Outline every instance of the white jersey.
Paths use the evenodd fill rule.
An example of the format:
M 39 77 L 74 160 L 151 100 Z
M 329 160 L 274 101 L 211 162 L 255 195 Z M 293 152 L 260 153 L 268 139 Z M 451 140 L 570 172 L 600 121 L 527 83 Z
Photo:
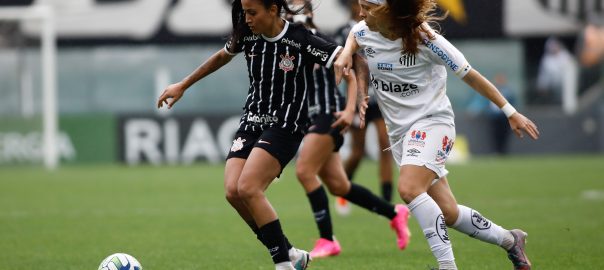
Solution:
M 452 71 L 462 79 L 471 69 L 463 54 L 441 35 L 433 32 L 434 40 L 422 34 L 423 40 L 419 45 L 419 51 L 416 55 L 402 54 L 402 39 L 392 40 L 383 37 L 380 33 L 369 30 L 364 20 L 351 28 L 356 40 L 366 56 L 371 74 L 371 82 L 374 88 L 381 111 L 385 119 L 391 141 L 399 141 L 411 125 L 421 119 L 430 118 L 447 124 L 454 125 L 454 114 L 449 100 L 446 94 L 447 69 Z

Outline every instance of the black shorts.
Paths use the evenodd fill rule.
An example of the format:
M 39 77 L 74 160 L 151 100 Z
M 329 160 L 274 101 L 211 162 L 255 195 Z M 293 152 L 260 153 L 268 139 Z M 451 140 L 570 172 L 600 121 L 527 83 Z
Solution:
M 265 150 L 279 161 L 282 171 L 296 154 L 303 137 L 303 133 L 294 133 L 278 128 L 270 128 L 265 130 L 247 131 L 241 129 L 236 132 L 231 149 L 226 159 L 237 158 L 247 159 L 254 147 L 257 147 Z
M 341 133 L 341 128 L 331 128 L 331 126 L 335 120 L 334 116 L 330 114 L 318 114 L 311 117 L 311 125 L 309 129 L 308 133 L 327 134 L 331 135 L 333 139 L 335 148 L 334 146 L 333 152 L 338 152 L 342 145 L 343 145 L 344 139 Z
M 365 117 L 366 121 L 367 124 L 377 119 L 382 119 L 383 117 L 379 108 L 378 104 L 376 102 L 372 102 L 368 104 L 368 108 L 367 108 Z

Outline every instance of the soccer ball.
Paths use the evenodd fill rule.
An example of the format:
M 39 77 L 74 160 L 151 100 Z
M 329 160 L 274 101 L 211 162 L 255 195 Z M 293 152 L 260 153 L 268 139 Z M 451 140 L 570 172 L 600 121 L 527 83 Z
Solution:
M 98 270 L 141 270 L 143 269 L 140 263 L 135 258 L 130 255 L 123 253 L 116 253 L 109 256 L 103 260 L 99 266 Z

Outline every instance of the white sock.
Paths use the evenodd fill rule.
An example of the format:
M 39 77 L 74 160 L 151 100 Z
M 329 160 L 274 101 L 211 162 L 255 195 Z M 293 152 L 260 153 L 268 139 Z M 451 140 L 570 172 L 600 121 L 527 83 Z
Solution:
M 506 250 L 510 248 L 514 241 L 513 237 L 509 231 L 494 223 L 484 217 L 477 211 L 462 205 L 458 205 L 459 215 L 455 223 L 451 227 L 474 238 L 476 238 L 482 241 L 504 247 Z
M 427 240 L 431 250 L 436 259 L 439 263 L 443 262 L 447 262 L 447 264 L 454 263 L 454 257 L 445 222 L 444 217 L 441 210 L 433 199 L 426 193 L 422 193 L 407 205 L 411 212 L 418 222 L 423 231 L 424 235 Z
M 283 262 L 276 264 L 275 263 L 276 270 L 295 270 L 295 269 L 291 263 L 290 261 L 285 261 L 287 262 Z
M 293 247 L 288 250 L 288 254 L 291 262 L 294 262 L 300 258 L 300 251 Z

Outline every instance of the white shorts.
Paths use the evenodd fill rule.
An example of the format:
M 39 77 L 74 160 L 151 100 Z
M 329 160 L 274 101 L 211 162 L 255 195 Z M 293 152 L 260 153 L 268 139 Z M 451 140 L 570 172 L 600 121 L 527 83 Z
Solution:
M 448 172 L 445 168 L 445 163 L 454 143 L 456 134 L 454 125 L 433 119 L 428 118 L 417 121 L 411 127 L 401 138 L 390 138 L 391 150 L 394 159 L 399 166 L 410 165 L 424 166 L 433 171 L 437 174 L 439 178 L 446 176 Z

